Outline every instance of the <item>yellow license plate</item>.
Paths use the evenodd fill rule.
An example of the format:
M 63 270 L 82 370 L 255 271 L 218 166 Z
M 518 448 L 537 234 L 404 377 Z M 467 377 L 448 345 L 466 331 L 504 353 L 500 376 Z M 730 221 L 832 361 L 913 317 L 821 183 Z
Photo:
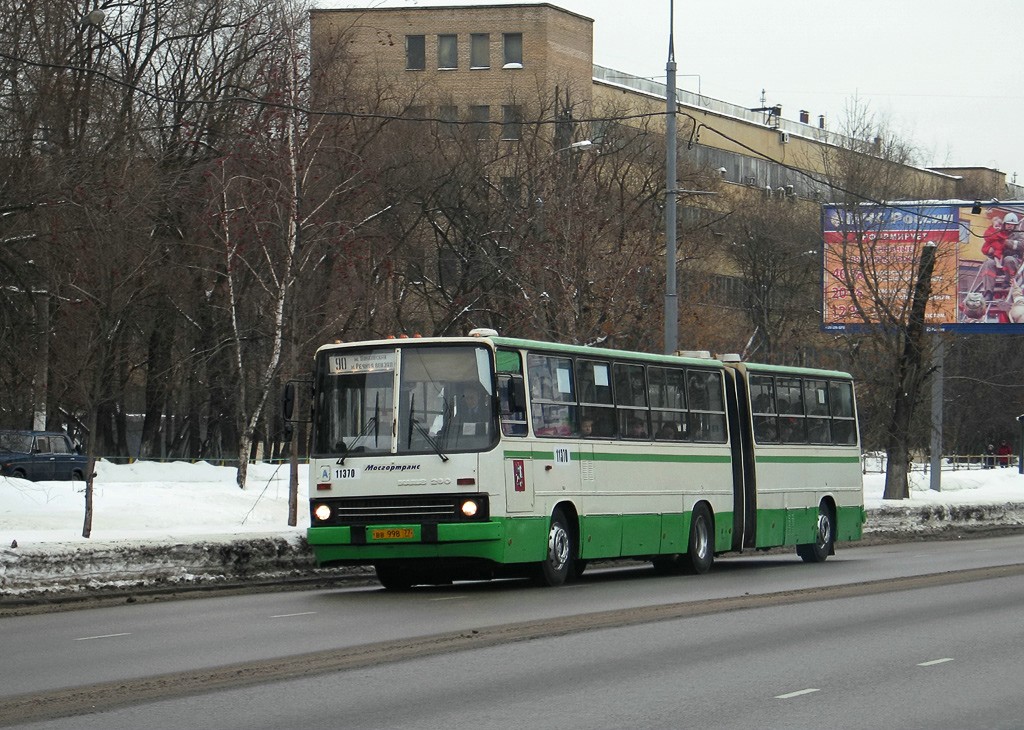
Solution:
M 414 538 L 414 530 L 411 528 L 390 528 L 388 529 L 376 529 L 372 530 L 372 540 L 401 540 Z

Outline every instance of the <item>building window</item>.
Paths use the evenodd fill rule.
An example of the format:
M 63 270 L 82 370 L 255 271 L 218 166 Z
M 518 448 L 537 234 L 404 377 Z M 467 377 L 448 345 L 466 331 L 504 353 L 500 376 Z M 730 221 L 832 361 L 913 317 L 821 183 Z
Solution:
M 490 68 L 490 38 L 489 34 L 474 33 L 470 35 L 471 43 L 471 54 L 470 67 L 476 69 L 485 69 Z
M 406 35 L 406 42 L 407 70 L 425 70 L 425 36 L 421 35 Z
M 439 109 L 440 128 L 443 133 L 450 136 L 454 136 L 458 128 L 458 107 L 453 105 L 441 105 Z
M 521 107 L 512 105 L 504 105 L 502 108 L 503 115 L 502 126 L 502 140 L 517 140 L 521 139 L 522 112 Z
M 458 67 L 457 35 L 451 34 L 438 35 L 438 69 L 454 69 Z
M 417 122 L 423 120 L 427 115 L 427 108 L 423 106 L 408 106 L 401 115 L 407 120 L 402 123 L 408 133 L 413 134 L 418 130 L 419 126 Z
M 504 63 L 503 68 L 522 68 L 523 64 L 522 47 L 522 33 L 503 33 L 504 47 Z
M 472 124 L 474 138 L 478 140 L 487 140 L 490 136 L 489 124 L 490 118 L 490 107 L 486 105 L 475 105 L 470 107 L 470 117 Z
M 502 195 L 506 203 L 512 203 L 518 206 L 521 201 L 521 187 L 518 178 L 505 176 L 500 181 Z

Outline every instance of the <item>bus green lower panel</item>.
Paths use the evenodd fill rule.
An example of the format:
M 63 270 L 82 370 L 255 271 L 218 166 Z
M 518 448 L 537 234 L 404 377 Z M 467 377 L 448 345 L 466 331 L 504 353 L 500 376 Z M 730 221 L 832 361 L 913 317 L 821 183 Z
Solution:
M 662 522 L 661 514 L 644 514 L 642 515 L 625 515 L 621 518 L 622 522 L 622 538 L 621 555 L 649 555 L 659 553 L 661 548 Z
M 422 542 L 420 525 L 374 525 L 366 527 L 367 542 L 354 545 L 350 527 L 310 527 L 307 531 L 307 540 L 313 551 L 318 564 L 341 562 L 354 563 L 366 563 L 391 559 L 451 558 L 479 558 L 501 563 L 538 562 L 544 558 L 546 547 L 546 519 L 534 518 L 498 518 L 486 523 L 452 524 L 437 525 L 437 542 Z M 375 541 L 372 537 L 375 530 L 384 531 L 389 536 Z M 412 537 L 392 537 L 400 530 L 412 530 Z
M 854 506 L 852 507 L 839 507 L 837 511 L 837 516 L 836 539 L 839 541 L 850 541 L 862 539 L 863 534 L 863 527 L 866 521 L 866 510 L 861 506 Z
M 581 517 L 581 555 L 583 559 L 590 560 L 604 558 L 619 557 L 621 553 L 623 530 L 621 517 L 617 515 L 594 515 Z
M 757 515 L 756 544 L 758 548 L 814 542 L 817 525 L 818 507 L 801 509 L 788 509 L 758 510 Z
M 798 509 L 758 510 L 757 517 L 756 544 L 758 548 L 776 546 L 805 544 L 815 542 L 817 538 L 818 520 L 818 507 Z M 859 540 L 862 536 L 865 511 L 860 505 L 851 507 L 839 507 L 836 514 L 835 537 L 837 541 Z

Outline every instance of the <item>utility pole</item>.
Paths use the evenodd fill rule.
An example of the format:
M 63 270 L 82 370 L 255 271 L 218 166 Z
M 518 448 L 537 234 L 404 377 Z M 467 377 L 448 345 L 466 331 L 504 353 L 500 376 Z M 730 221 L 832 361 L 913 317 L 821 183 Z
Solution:
M 677 155 L 676 96 L 676 63 L 674 53 L 674 0 L 669 0 L 670 12 L 669 44 L 666 68 L 666 184 L 665 217 L 666 275 L 664 327 L 664 354 L 672 354 L 677 350 L 678 328 L 678 314 L 676 264 L 676 252 L 677 238 L 676 225 L 677 203 L 676 159 Z

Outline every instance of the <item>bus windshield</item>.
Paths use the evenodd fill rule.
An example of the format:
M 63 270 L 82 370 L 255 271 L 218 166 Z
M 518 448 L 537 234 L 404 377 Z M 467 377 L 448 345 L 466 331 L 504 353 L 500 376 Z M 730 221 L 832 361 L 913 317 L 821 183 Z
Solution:
M 347 457 L 359 455 L 436 453 L 444 459 L 447 452 L 472 451 L 488 448 L 496 442 L 496 410 L 494 404 L 493 366 L 489 350 L 484 347 L 464 345 L 440 346 L 403 345 L 395 347 L 354 350 L 335 349 L 321 352 L 316 363 L 316 398 L 314 406 L 314 455 Z

